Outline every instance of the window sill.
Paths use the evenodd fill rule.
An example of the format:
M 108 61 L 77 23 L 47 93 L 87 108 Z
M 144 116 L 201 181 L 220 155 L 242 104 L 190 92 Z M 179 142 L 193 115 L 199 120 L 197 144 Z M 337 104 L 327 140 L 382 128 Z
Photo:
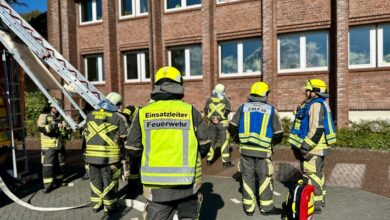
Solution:
M 131 16 L 120 16 L 118 19 L 119 22 L 123 21 L 134 20 L 148 18 L 148 13 L 146 14 Z
M 96 86 L 99 86 L 104 85 L 107 83 L 104 81 L 90 81 L 91 83 L 92 84 Z
M 127 85 L 148 85 L 146 84 L 150 85 L 151 83 L 151 81 L 126 81 L 122 84 Z
M 369 72 L 373 72 L 386 71 L 390 71 L 390 66 L 384 66 L 382 67 L 373 67 L 357 68 L 349 68 L 349 72 L 352 73 Z
M 254 78 L 261 77 L 261 72 L 257 72 L 255 73 L 247 74 L 241 73 L 243 74 L 220 74 L 219 77 L 221 79 L 226 79 L 243 78 Z
M 288 72 L 278 72 L 277 75 L 278 77 L 289 76 L 307 75 L 320 75 L 327 74 L 330 72 L 327 70 L 322 70 L 318 71 L 304 71 Z
M 194 7 L 190 7 L 174 9 L 165 9 L 164 11 L 164 15 L 176 14 L 181 13 L 192 11 L 197 11 L 202 9 L 202 6 L 201 5 Z
M 95 25 L 99 25 L 103 23 L 103 20 L 99 20 L 99 21 L 83 22 L 82 22 L 78 25 L 81 27 L 91 26 Z
M 216 2 L 216 7 L 224 6 L 226 5 L 239 4 L 244 2 L 253 1 L 255 0 L 240 0 L 242 1 L 238 0 L 232 0 L 234 1 L 222 2 Z
M 199 77 L 185 77 L 183 78 L 184 82 L 198 82 L 203 81 L 203 76 Z

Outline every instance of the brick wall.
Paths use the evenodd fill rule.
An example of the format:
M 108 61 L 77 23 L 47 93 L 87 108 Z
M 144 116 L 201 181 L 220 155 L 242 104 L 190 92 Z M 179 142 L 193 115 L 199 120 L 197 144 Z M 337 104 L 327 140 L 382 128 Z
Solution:
M 122 52 L 127 51 L 151 48 L 150 53 L 154 70 L 167 64 L 167 48 L 180 45 L 202 44 L 203 80 L 190 80 L 185 82 L 186 89 L 185 100 L 195 105 L 199 110 L 203 109 L 205 101 L 216 83 L 225 83 L 228 89 L 226 94 L 231 98 L 234 110 L 245 101 L 252 83 L 263 79 L 271 83 L 271 94 L 270 100 L 280 111 L 291 111 L 304 99 L 301 89 L 305 80 L 316 77 L 329 82 L 333 99 L 332 108 L 337 111 L 339 125 L 344 126 L 348 119 L 348 110 L 390 109 L 390 99 L 386 95 L 386 86 L 390 80 L 387 74 L 390 68 L 380 68 L 348 71 L 348 25 L 375 24 L 390 21 L 390 0 L 244 0 L 223 4 L 216 4 L 214 0 L 202 0 L 202 8 L 188 9 L 172 12 L 164 12 L 164 1 L 155 1 L 151 8 L 151 19 L 145 16 L 119 20 L 117 1 L 103 1 L 103 22 L 91 25 L 79 25 L 79 6 L 71 0 L 68 4 L 61 3 L 62 16 L 66 15 L 67 21 L 62 23 L 62 30 L 69 33 L 60 35 L 58 9 L 58 0 L 48 2 L 48 15 L 49 39 L 57 49 L 62 45 L 64 53 L 77 67 L 83 71 L 82 55 L 97 53 L 104 53 L 104 62 L 108 84 L 97 86 L 105 93 L 115 89 L 124 95 L 125 103 L 144 105 L 149 99 L 152 83 L 125 83 Z M 330 62 L 329 71 L 281 74 L 277 73 L 277 34 L 305 31 L 311 30 L 330 30 Z M 250 37 L 261 37 L 263 41 L 263 73 L 259 76 L 224 78 L 219 78 L 218 53 L 218 43 L 226 40 L 241 39 Z M 149 42 L 149 31 L 153 32 L 153 41 Z M 149 22 L 153 22 L 150 29 Z

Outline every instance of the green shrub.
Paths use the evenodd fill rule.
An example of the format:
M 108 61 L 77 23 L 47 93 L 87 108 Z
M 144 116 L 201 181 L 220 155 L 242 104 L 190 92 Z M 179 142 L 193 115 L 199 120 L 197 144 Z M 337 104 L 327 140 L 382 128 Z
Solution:
M 361 121 L 357 123 L 351 122 L 349 127 L 340 129 L 337 130 L 337 142 L 335 146 L 339 147 L 348 148 L 358 148 L 375 149 L 390 150 L 390 121 L 386 120 L 377 120 L 373 121 Z M 282 144 L 288 145 L 288 138 L 292 122 L 289 118 L 282 118 L 282 126 L 284 130 L 284 136 Z
M 45 96 L 40 92 L 25 92 L 25 98 L 26 118 L 25 125 L 27 129 L 27 136 L 30 137 L 36 137 L 40 134 L 39 133 L 37 129 L 36 123 L 39 116 L 44 110 L 47 106 L 47 100 Z
M 340 147 L 357 148 L 379 149 L 390 150 L 390 121 L 384 120 L 379 120 L 375 121 L 361 121 L 358 123 L 351 123 L 349 128 L 343 128 L 338 130 L 337 135 L 337 141 L 336 145 Z

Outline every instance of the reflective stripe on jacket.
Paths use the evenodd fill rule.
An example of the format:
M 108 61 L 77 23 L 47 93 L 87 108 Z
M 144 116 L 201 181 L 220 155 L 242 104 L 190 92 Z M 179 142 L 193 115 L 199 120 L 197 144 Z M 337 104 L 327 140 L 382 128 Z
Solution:
M 240 117 L 239 127 L 239 131 L 240 149 L 241 153 L 246 153 L 243 151 L 255 151 L 262 152 L 266 153 L 271 152 L 271 145 L 273 133 L 272 123 L 274 114 L 274 110 L 273 106 L 265 103 L 259 102 L 250 102 L 243 105 Z
M 95 164 L 100 165 L 106 165 L 116 163 L 121 160 L 121 153 L 120 138 L 122 135 L 125 136 L 127 131 L 126 120 L 124 116 L 117 112 L 113 112 L 107 111 L 103 109 L 99 109 L 88 114 L 87 119 L 85 133 L 86 144 L 85 159 L 87 163 Z
M 331 145 L 336 142 L 336 135 L 335 131 L 336 131 L 335 127 L 329 106 L 325 99 L 321 98 L 314 98 L 307 103 L 303 104 L 297 112 L 291 129 L 291 133 L 289 137 L 289 143 L 295 148 L 300 148 L 303 142 L 306 142 L 314 151 L 318 151 L 322 149 L 327 149 Z M 324 127 L 324 133 L 318 143 L 314 143 L 308 135 L 310 126 L 310 117 L 309 113 L 311 106 L 315 103 L 319 103 L 324 107 L 325 113 L 323 118 L 322 123 Z
M 164 186 L 169 185 L 189 185 L 194 183 L 198 150 L 198 142 L 195 133 L 193 122 L 191 105 L 179 100 L 168 100 L 166 101 L 158 101 L 147 106 L 139 110 L 139 121 L 142 133 L 142 144 L 144 147 L 141 164 L 141 179 L 143 184 Z

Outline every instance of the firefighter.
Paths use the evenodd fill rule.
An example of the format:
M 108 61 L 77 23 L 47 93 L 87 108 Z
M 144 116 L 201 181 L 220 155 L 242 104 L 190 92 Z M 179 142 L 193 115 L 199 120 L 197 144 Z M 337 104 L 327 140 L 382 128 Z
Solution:
M 271 105 L 267 103 L 267 100 L 270 89 L 268 84 L 264 82 L 257 82 L 252 85 L 248 101 L 240 106 L 230 123 L 229 131 L 235 141 L 240 143 L 240 166 L 242 173 L 242 182 L 243 186 L 242 190 L 244 211 L 249 217 L 254 214 L 256 203 L 256 195 L 259 195 L 260 214 L 265 215 L 277 215 L 281 214 L 281 209 L 274 206 L 273 201 L 273 181 L 272 177 L 273 173 L 272 159 L 273 145 L 281 142 L 283 137 L 283 131 L 278 111 Z M 259 191 L 256 190 L 256 175 L 259 182 Z
M 107 99 L 102 101 L 99 105 L 100 108 L 91 112 L 87 116 L 85 133 L 86 145 L 85 160 L 89 165 L 89 172 L 91 191 L 91 199 L 93 212 L 99 212 L 104 206 L 105 214 L 108 216 L 119 209 L 117 196 L 118 180 L 121 175 L 121 165 L 124 142 L 128 130 L 128 126 L 125 117 L 117 111 L 122 103 L 122 98 L 118 93 L 112 92 L 107 95 Z
M 85 128 L 83 127 L 82 126 L 79 130 L 82 137 L 82 144 L 81 149 L 82 147 L 83 156 L 85 159 L 86 142 L 85 135 Z M 84 163 L 84 176 L 81 178 L 84 180 L 88 180 L 89 178 L 89 167 L 88 163 Z M 90 104 L 86 102 L 83 109 L 83 112 L 87 115 L 94 109 Z M 84 120 L 82 116 L 80 114 L 79 119 L 79 123 L 80 123 Z
M 325 207 L 325 199 L 326 191 L 324 187 L 325 179 L 323 169 L 324 163 L 324 159 L 330 152 L 330 146 L 336 142 L 336 131 L 329 106 L 326 100 L 329 96 L 327 92 L 327 87 L 325 81 L 318 79 L 311 79 L 306 82 L 304 89 L 306 98 L 302 104 L 297 108 L 289 139 L 291 145 L 295 155 L 300 161 L 304 181 L 315 186 L 315 193 L 314 197 L 315 203 L 315 213 L 321 213 L 323 205 Z
M 204 112 L 207 117 L 209 121 L 209 125 L 213 135 L 212 137 L 212 141 L 210 150 L 207 156 L 207 165 L 210 165 L 213 160 L 217 142 L 219 137 L 221 145 L 221 156 L 223 164 L 223 167 L 227 168 L 235 165 L 231 163 L 231 156 L 230 151 L 229 140 L 228 125 L 229 127 L 228 115 L 231 111 L 231 104 L 229 100 L 225 95 L 225 86 L 222 84 L 217 84 L 212 92 L 212 96 L 207 101 L 205 105 Z
M 158 70 L 155 76 L 154 87 L 151 96 L 154 102 L 140 109 L 130 129 L 126 145 L 130 158 L 141 158 L 141 180 L 144 187 L 144 195 L 147 200 L 145 211 L 145 219 L 173 219 L 176 209 L 179 219 L 196 219 L 199 214 L 202 196 L 198 191 L 201 185 L 202 177 L 201 158 L 205 157 L 210 147 L 211 137 L 199 111 L 189 104 L 183 101 L 184 89 L 182 75 L 176 68 L 168 66 Z
M 65 148 L 66 140 L 70 139 L 70 135 L 72 131 L 70 127 L 59 113 L 56 106 L 62 108 L 62 101 L 54 99 L 50 104 L 49 109 L 47 112 L 40 114 L 37 123 L 38 130 L 41 134 L 41 147 L 42 151 L 41 154 L 42 158 L 41 159 L 43 168 L 42 168 L 44 188 L 43 191 L 44 193 L 48 193 L 53 190 L 57 186 L 61 186 L 64 176 L 65 165 L 66 156 L 66 152 Z
M 129 160 L 129 168 L 124 166 L 124 170 L 129 169 L 128 172 L 129 172 L 128 177 L 128 194 L 130 198 L 134 198 L 139 195 L 142 194 L 142 185 L 140 177 L 140 163 L 141 163 L 140 159 L 131 159 L 133 160 Z M 133 121 L 134 121 L 136 115 L 137 115 L 140 108 L 139 106 L 131 105 L 127 105 L 122 112 L 130 126 Z

